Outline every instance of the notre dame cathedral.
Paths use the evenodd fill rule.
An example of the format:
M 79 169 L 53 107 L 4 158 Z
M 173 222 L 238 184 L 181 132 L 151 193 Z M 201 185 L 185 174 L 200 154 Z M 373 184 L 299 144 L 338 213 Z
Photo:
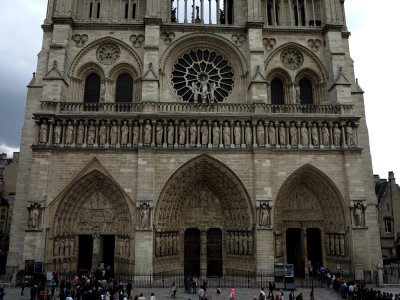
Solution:
M 173 272 L 218 276 L 236 273 L 273 272 L 275 262 L 292 263 L 296 275 L 302 276 L 319 265 L 351 272 L 357 266 L 367 272 L 376 270 L 382 259 L 368 135 L 362 90 L 355 79 L 343 0 L 49 0 L 46 18 L 43 25 L 43 46 L 38 56 L 37 69 L 29 85 L 21 144 L 19 170 L 8 264 L 23 269 L 27 261 L 40 262 L 45 271 L 72 272 L 95 269 L 104 262 L 116 273 Z

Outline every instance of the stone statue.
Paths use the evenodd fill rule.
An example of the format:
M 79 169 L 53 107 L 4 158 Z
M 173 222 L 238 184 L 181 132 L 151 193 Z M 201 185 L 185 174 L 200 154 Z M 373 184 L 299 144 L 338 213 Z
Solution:
M 249 122 L 246 122 L 245 131 L 245 141 L 246 145 L 251 145 L 252 143 L 252 127 L 251 127 Z
M 172 122 L 169 122 L 167 130 L 167 141 L 168 145 L 173 145 L 174 143 L 174 126 Z
M 276 145 L 276 141 L 275 128 L 273 122 L 271 122 L 269 127 L 268 128 L 268 134 L 269 144 L 272 145 Z
M 335 239 L 333 234 L 331 234 L 330 237 L 330 252 L 333 256 L 335 253 Z
M 215 92 L 217 87 L 215 82 L 212 82 L 210 86 L 210 103 L 215 103 L 216 101 L 215 96 Z
M 60 121 L 58 121 L 57 120 L 56 125 L 54 129 L 53 139 L 53 143 L 57 145 L 61 144 L 62 126 L 61 128 Z
M 286 145 L 286 129 L 283 123 L 281 123 L 279 129 L 279 141 L 280 145 Z
M 226 122 L 224 123 L 223 132 L 223 139 L 224 145 L 229 146 L 231 144 L 230 135 L 230 128 L 228 122 Z
M 282 241 L 280 236 L 275 236 L 275 240 L 276 252 L 276 257 L 281 257 L 282 255 Z
M 112 121 L 111 129 L 110 134 L 110 144 L 112 145 L 116 145 L 118 142 L 118 124 L 117 126 L 116 121 Z
M 299 84 L 296 83 L 295 86 L 296 101 L 297 103 L 301 103 L 300 92 L 300 88 Z
M 212 129 L 213 141 L 213 145 L 218 145 L 220 142 L 220 127 L 219 127 L 217 122 L 214 122 L 214 125 Z
M 163 137 L 163 126 L 161 122 L 158 122 L 156 128 L 156 144 L 158 145 L 162 145 Z
M 311 129 L 311 133 L 312 141 L 313 146 L 317 146 L 319 145 L 319 141 L 318 128 L 317 128 L 315 123 L 314 123 Z
M 304 146 L 308 146 L 309 142 L 308 134 L 308 130 L 305 123 L 303 123 L 303 124 L 300 131 L 301 135 L 301 144 Z
M 192 145 L 192 146 L 196 144 L 197 136 L 197 127 L 195 122 L 192 122 L 190 126 L 190 145 Z
M 191 91 L 192 90 L 194 97 L 194 101 L 192 102 L 197 103 L 198 103 L 198 99 L 200 94 L 200 90 L 196 82 L 194 80 L 192 83 Z
M 71 121 L 68 121 L 66 126 L 65 139 L 65 144 L 69 145 L 73 143 L 73 135 L 74 127 Z
M 121 127 L 121 140 L 120 144 L 123 145 L 127 145 L 128 143 L 129 132 L 129 128 L 125 119 Z
M 296 146 L 298 144 L 298 140 L 297 135 L 298 131 L 295 125 L 292 122 L 290 129 L 289 128 L 290 134 L 290 138 L 291 144 L 292 146 Z
M 179 128 L 179 145 L 183 145 L 185 144 L 186 136 L 186 132 L 187 130 L 184 122 L 181 122 Z
M 204 76 L 202 76 L 200 80 L 200 91 L 201 95 L 202 103 L 206 103 L 208 93 L 207 78 Z
M 240 123 L 238 122 L 236 122 L 236 125 L 234 127 L 234 141 L 235 145 L 240 145 L 241 143 L 241 130 Z
M 355 226 L 360 227 L 364 226 L 363 217 L 363 208 L 361 203 L 360 202 L 356 202 L 358 203 L 354 204 L 354 216 Z
M 83 121 L 79 121 L 79 124 L 77 128 L 77 143 L 78 145 L 82 145 L 84 142 L 84 138 L 85 128 L 83 124 Z
M 41 126 L 40 124 L 39 137 L 39 143 L 47 143 L 48 135 L 48 128 L 47 121 L 45 120 L 43 120 Z
M 133 129 L 133 133 L 132 140 L 133 145 L 138 145 L 139 141 L 140 133 L 139 134 L 140 128 L 137 121 L 134 121 Z
M 93 250 L 93 254 L 99 254 L 100 250 L 100 235 L 97 229 L 96 229 L 93 235 L 92 234 L 93 240 L 93 248 L 92 246 Z
M 201 137 L 202 145 L 207 145 L 208 143 L 208 134 L 209 132 L 207 122 L 203 122 L 203 125 L 201 127 Z
M 341 256 L 345 256 L 346 255 L 345 246 L 345 239 L 344 234 L 341 234 L 340 237 L 340 244 Z
M 102 145 L 106 144 L 107 142 L 107 126 L 105 124 L 105 120 L 101 121 L 101 124 L 99 128 L 99 144 Z
M 325 146 L 329 146 L 329 130 L 326 125 L 325 123 L 322 129 L 322 144 Z
M 152 127 L 149 120 L 147 120 L 145 125 L 144 126 L 144 144 L 148 144 L 147 145 L 151 144 L 151 139 L 152 135 L 151 130 L 152 132 Z
M 260 145 L 264 145 L 265 143 L 265 133 L 264 126 L 262 122 L 263 121 L 259 121 L 257 128 L 257 143 Z
M 29 224 L 31 225 L 30 228 L 37 229 L 39 228 L 39 221 L 40 209 L 40 205 L 37 203 L 33 203 L 35 204 L 31 204 L 29 208 L 30 218 L 31 223 Z
M 347 126 L 346 127 L 346 134 L 347 142 L 347 146 L 351 147 L 351 146 L 355 145 L 354 140 L 353 131 L 351 122 L 348 122 Z
M 270 219 L 269 208 L 267 204 L 268 203 L 262 203 L 260 207 L 260 216 L 259 223 L 260 227 L 269 227 L 270 225 Z
M 141 215 L 141 228 L 144 229 L 148 229 L 150 226 L 150 211 L 149 204 L 145 203 L 144 202 L 141 206 L 140 217 Z
M 88 145 L 93 145 L 95 142 L 96 127 L 95 126 L 93 123 L 93 121 L 90 121 L 90 124 L 88 128 Z
M 341 129 L 339 128 L 337 123 L 335 123 L 335 126 L 333 130 L 333 136 L 334 134 L 333 138 L 334 144 L 336 146 L 340 146 L 341 138 Z

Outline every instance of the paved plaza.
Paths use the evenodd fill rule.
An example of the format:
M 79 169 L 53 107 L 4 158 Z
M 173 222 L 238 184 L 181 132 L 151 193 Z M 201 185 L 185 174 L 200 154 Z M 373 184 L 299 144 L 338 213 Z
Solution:
M 150 294 L 154 292 L 157 300 L 162 300 L 171 299 L 171 290 L 168 288 L 146 288 L 142 289 L 135 289 L 133 295 L 139 293 L 143 293 L 146 299 L 150 300 Z M 331 289 L 327 288 L 315 288 L 315 300 L 341 300 L 340 296 Z M 260 289 L 253 289 L 239 288 L 235 289 L 236 295 L 235 300 L 252 300 L 254 296 L 258 296 Z M 25 288 L 24 296 L 20 296 L 20 288 L 6 288 L 6 293 L 5 300 L 24 300 L 29 299 L 29 288 Z M 222 289 L 222 293 L 218 299 L 215 288 L 211 288 L 206 291 L 210 300 L 228 300 L 230 291 L 228 288 Z M 183 293 L 183 289 L 179 289 L 175 299 L 179 300 L 196 300 L 198 299 L 197 295 Z M 387 286 L 380 289 L 383 291 L 395 294 L 400 293 L 400 286 Z M 299 293 L 303 293 L 304 300 L 309 300 L 309 296 L 310 288 L 298 288 L 295 292 L 296 297 Z M 285 299 L 288 299 L 289 291 L 285 292 Z M 370 286 L 375 289 L 377 287 Z M 56 297 L 57 300 L 60 298 Z

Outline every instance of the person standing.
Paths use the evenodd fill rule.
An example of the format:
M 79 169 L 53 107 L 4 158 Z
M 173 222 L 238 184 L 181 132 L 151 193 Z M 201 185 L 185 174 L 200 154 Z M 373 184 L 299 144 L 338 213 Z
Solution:
M 203 300 L 205 295 L 205 289 L 204 291 L 203 286 L 201 286 L 198 292 L 198 296 L 200 298 L 198 298 L 199 300 Z
M 314 288 L 311 288 L 310 295 L 310 300 L 314 300 L 315 299 L 314 296 Z
M 0 300 L 3 300 L 5 294 L 5 290 L 3 286 L 4 285 L 0 285 Z
M 175 300 L 176 296 L 177 288 L 175 282 L 173 282 L 172 285 L 172 298 L 174 298 Z
M 269 291 L 268 298 L 273 299 L 274 297 L 273 293 L 274 287 L 274 286 L 270 281 L 268 287 Z
M 19 295 L 23 296 L 24 295 L 24 291 L 26 284 L 24 279 L 21 279 L 20 284 L 21 290 L 21 294 Z

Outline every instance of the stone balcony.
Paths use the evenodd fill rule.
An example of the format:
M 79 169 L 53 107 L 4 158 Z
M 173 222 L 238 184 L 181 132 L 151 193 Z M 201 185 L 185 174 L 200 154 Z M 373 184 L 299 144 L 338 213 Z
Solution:
M 39 113 L 34 114 L 36 126 L 36 140 L 32 149 L 69 149 L 73 150 L 102 149 L 112 149 L 119 150 L 132 148 L 183 149 L 231 149 L 316 150 L 360 150 L 357 133 L 360 117 L 353 114 L 353 105 L 281 105 L 259 104 L 161 103 L 131 103 L 127 104 L 107 103 L 81 103 L 49 102 L 43 101 Z

